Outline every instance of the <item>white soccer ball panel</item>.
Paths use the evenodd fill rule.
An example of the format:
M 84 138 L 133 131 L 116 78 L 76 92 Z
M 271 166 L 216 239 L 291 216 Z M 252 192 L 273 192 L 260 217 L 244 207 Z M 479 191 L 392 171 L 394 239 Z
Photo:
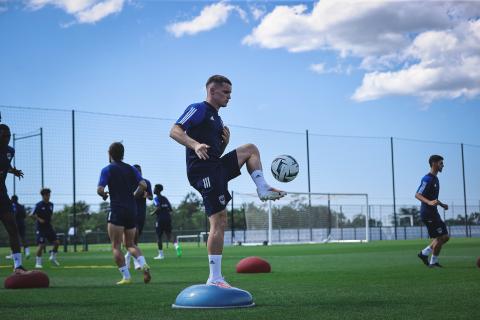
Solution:
M 281 182 L 289 182 L 295 179 L 298 174 L 299 170 L 299 166 L 296 160 L 292 157 L 288 155 L 283 155 L 276 157 L 273 161 L 271 165 L 271 172 L 275 179 Z

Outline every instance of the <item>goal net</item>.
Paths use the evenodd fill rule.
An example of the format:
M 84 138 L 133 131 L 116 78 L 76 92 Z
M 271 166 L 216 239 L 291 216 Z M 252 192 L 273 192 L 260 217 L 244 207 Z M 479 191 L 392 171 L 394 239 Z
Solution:
M 245 219 L 245 228 L 243 232 L 236 230 L 234 242 L 251 243 L 266 243 L 270 244 L 281 243 L 356 242 L 369 241 L 368 204 L 368 194 L 312 193 L 291 192 L 280 200 L 263 202 L 259 200 L 257 194 L 235 193 L 234 202 L 235 209 L 244 211 Z

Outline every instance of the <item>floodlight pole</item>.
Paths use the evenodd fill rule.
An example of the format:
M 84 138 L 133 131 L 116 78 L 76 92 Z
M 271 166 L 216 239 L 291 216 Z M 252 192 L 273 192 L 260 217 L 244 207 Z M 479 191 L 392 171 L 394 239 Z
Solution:
M 396 199 L 395 184 L 395 180 L 394 161 L 394 154 L 393 141 L 393 137 L 390 138 L 391 156 L 392 178 L 393 201 L 393 205 L 394 225 L 394 230 L 395 240 L 397 240 L 397 224 L 396 205 Z

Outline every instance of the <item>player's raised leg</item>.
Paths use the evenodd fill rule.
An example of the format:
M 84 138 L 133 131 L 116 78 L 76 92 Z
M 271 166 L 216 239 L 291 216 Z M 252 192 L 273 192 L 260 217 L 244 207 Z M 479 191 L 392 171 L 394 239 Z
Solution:
M 246 144 L 241 146 L 236 149 L 238 161 L 238 164 L 240 168 L 245 164 L 250 175 L 257 187 L 257 193 L 259 197 L 262 201 L 271 200 L 276 200 L 281 198 L 286 195 L 286 192 L 280 190 L 272 187 L 267 183 L 263 174 L 262 166 L 260 157 L 260 153 L 257 147 L 253 144 Z
M 222 275 L 221 268 L 223 250 L 224 240 L 224 235 L 225 229 L 227 222 L 227 216 L 225 208 L 224 210 L 220 211 L 209 216 L 210 227 L 207 245 L 210 272 L 209 277 L 207 281 L 207 285 L 214 285 L 227 288 L 231 287 L 224 279 Z

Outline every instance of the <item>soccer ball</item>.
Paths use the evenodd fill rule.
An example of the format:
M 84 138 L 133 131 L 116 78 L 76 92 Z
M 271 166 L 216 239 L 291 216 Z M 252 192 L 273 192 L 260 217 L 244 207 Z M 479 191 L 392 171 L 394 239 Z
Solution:
M 280 155 L 274 159 L 271 165 L 271 172 L 275 179 L 281 182 L 289 182 L 295 179 L 298 174 L 299 170 L 299 166 L 297 161 L 292 157 L 288 155 Z

